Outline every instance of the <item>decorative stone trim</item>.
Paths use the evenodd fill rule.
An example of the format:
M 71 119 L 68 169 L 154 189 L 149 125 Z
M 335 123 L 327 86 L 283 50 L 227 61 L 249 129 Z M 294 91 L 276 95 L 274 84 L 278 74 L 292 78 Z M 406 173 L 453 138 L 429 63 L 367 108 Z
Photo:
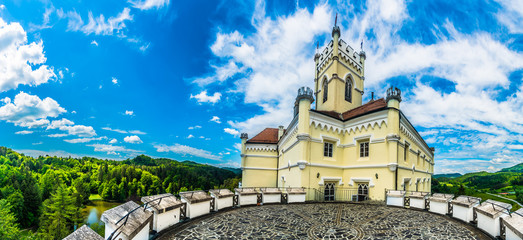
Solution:
M 304 170 L 307 164 L 307 161 L 303 160 L 301 160 L 297 162 L 297 164 L 300 170 Z
M 301 133 L 299 134 L 298 134 L 296 138 L 299 140 L 297 141 L 310 141 L 311 138 L 309 134 L 307 133 Z
M 413 142 L 415 142 L 427 156 L 433 156 L 432 152 L 426 146 L 423 139 L 415 134 L 415 130 L 416 131 L 412 125 L 410 125 L 406 119 L 405 121 L 405 117 L 402 117 L 400 121 L 400 132 L 402 132 L 408 138 Z
M 386 166 L 388 166 L 389 170 L 393 172 L 397 170 L 398 166 L 398 164 L 396 163 L 390 163 Z
M 268 158 L 278 158 L 278 156 L 273 156 L 263 155 L 247 154 L 242 154 L 242 157 L 253 157 Z
M 373 182 L 372 178 L 350 178 L 349 185 L 352 186 L 353 186 L 355 182 L 367 182 L 369 183 L 369 187 L 373 187 L 376 185 Z
M 321 177 L 321 179 L 318 183 L 319 186 L 323 186 L 325 181 L 338 181 L 338 185 L 341 186 L 343 185 L 342 178 L 343 177 Z
M 381 143 L 385 142 L 385 138 L 378 138 L 374 139 L 371 139 L 370 143 L 372 144 L 375 143 Z
M 400 140 L 400 136 L 395 134 L 390 134 L 386 136 L 386 140 L 392 142 L 399 142 Z
M 247 144 L 245 145 L 246 149 L 246 150 L 255 151 L 276 151 L 277 149 L 277 145 L 275 144 Z
M 310 111 L 310 125 L 314 127 L 329 131 L 335 132 L 339 134 L 348 134 L 352 131 L 354 132 L 372 128 L 373 129 L 377 127 L 381 128 L 383 124 L 387 125 L 387 118 L 386 111 L 369 114 L 357 119 L 346 122 L 326 116 L 316 112 Z

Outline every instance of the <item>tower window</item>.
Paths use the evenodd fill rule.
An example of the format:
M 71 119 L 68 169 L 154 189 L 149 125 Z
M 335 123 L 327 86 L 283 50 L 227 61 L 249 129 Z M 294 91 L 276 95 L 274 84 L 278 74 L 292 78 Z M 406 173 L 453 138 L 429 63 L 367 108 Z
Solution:
M 332 157 L 333 155 L 333 144 L 328 142 L 325 142 L 324 145 L 324 156 L 327 157 Z
M 410 145 L 409 143 L 405 142 L 404 157 L 404 161 L 407 161 L 408 153 Z
M 346 80 L 345 89 L 345 100 L 349 102 L 352 102 L 352 83 L 350 79 L 349 78 Z
M 360 145 L 360 157 L 368 157 L 369 155 L 369 143 L 368 141 L 366 142 L 361 142 Z
M 326 78 L 323 83 L 323 102 L 326 102 L 328 97 L 328 82 Z

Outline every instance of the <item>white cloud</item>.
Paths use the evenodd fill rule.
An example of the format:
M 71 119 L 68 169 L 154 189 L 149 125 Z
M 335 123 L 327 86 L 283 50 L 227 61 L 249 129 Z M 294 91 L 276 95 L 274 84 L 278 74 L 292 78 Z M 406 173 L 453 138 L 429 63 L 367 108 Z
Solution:
M 44 64 L 47 60 L 44 53 L 42 41 L 27 43 L 27 34 L 18 22 L 7 23 L 0 17 L 0 93 L 11 89 L 15 89 L 20 85 L 38 86 L 56 78 L 53 68 Z
M 56 129 L 67 126 L 71 125 L 75 125 L 73 124 L 75 123 L 67 119 L 63 118 L 60 120 L 56 120 L 52 121 L 52 123 L 47 127 L 48 131 L 50 129 Z
M 224 128 L 224 132 L 228 133 L 232 135 L 237 136 L 240 134 L 239 131 L 235 130 L 237 129 L 228 128 Z
M 215 164 L 213 164 L 214 166 L 222 168 L 224 167 L 239 168 L 241 167 L 241 163 L 239 162 L 233 161 L 229 161 L 225 163 Z
M 234 148 L 238 150 L 239 151 L 241 151 L 241 143 L 235 143 L 234 146 Z
M 141 45 L 139 48 L 140 51 L 144 53 L 148 50 L 146 49 L 149 49 L 150 45 L 150 43 L 146 43 L 146 44 Z
M 139 130 L 130 130 L 129 132 L 130 134 L 145 135 L 146 133 Z
M 158 9 L 165 7 L 169 5 L 170 0 L 130 0 L 127 2 L 131 3 L 134 8 L 137 8 L 143 10 L 148 10 L 153 8 Z
M 68 136 L 68 134 L 64 134 L 63 133 L 59 134 L 53 134 L 47 135 L 48 137 L 57 138 Z
M 198 125 L 194 125 L 196 126 L 192 126 L 188 127 L 189 130 L 198 129 L 199 129 L 202 127 Z
M 68 135 L 75 135 L 81 137 L 91 137 L 96 136 L 96 133 L 92 126 L 78 125 L 74 125 L 74 122 L 64 118 L 60 119 L 62 120 L 56 120 L 52 121 L 50 125 L 46 128 L 49 130 L 50 129 L 59 129 L 59 130 L 67 132 Z
M 4 10 L 6 8 L 5 5 L 1 4 L 0 5 L 0 10 Z
M 141 139 L 136 135 L 131 135 L 133 136 L 128 136 L 124 138 L 124 141 L 128 143 L 136 144 L 140 144 L 143 143 Z
M 219 101 L 221 97 L 222 94 L 218 92 L 216 92 L 212 95 L 207 95 L 207 91 L 203 90 L 205 91 L 203 91 L 196 95 L 192 95 L 191 93 L 190 97 L 191 99 L 195 99 L 200 103 L 213 103 L 213 104 Z
M 34 132 L 32 131 L 25 130 L 21 131 L 15 132 L 15 134 L 24 135 L 31 134 Z
M 99 152 L 104 152 L 108 154 L 115 155 L 119 155 L 119 153 L 140 153 L 141 151 L 130 149 L 124 148 L 126 147 L 112 145 L 106 144 L 92 144 L 86 146 L 94 147 L 94 151 Z
M 119 129 L 114 129 L 107 127 L 102 127 L 103 130 L 106 130 L 115 132 L 124 134 L 128 133 L 127 131 Z
M 118 84 L 118 79 L 114 77 L 112 77 L 112 80 L 111 80 L 113 84 L 116 84 L 114 85 Z
M 104 130 L 111 131 L 124 134 L 131 133 L 129 134 L 141 135 L 145 135 L 146 133 L 142 131 L 138 130 L 129 130 L 129 131 L 118 129 L 113 129 L 109 127 L 103 127 L 102 129 Z
M 14 101 L 7 97 L 1 100 L 5 104 L 0 107 L 0 120 L 11 122 L 18 126 L 28 127 L 29 128 L 42 126 L 50 122 L 46 119 L 49 117 L 56 117 L 67 111 L 59 105 L 56 101 L 48 97 L 42 100 L 37 96 L 21 92 L 15 96 Z
M 523 25 L 521 24 L 523 21 L 523 2 L 516 0 L 495 0 L 500 3 L 502 7 L 496 15 L 497 19 L 507 27 L 511 33 L 519 34 L 523 33 Z
M 225 62 L 223 65 L 213 66 L 215 72 L 210 76 L 196 78 L 193 82 L 201 86 L 228 81 L 239 73 L 243 76 L 239 81 L 235 79 L 237 89 L 233 89 L 234 92 L 244 93 L 244 102 L 248 104 L 256 104 L 262 108 L 263 113 L 241 122 L 230 122 L 233 128 L 252 133 L 272 125 L 277 126 L 290 121 L 296 90 L 302 86 L 312 86 L 313 82 L 311 80 L 314 76 L 314 64 L 312 60 L 314 52 L 313 42 L 317 36 L 329 35 L 333 20 L 333 15 L 327 5 L 318 5 L 312 13 L 305 9 L 297 9 L 293 15 L 280 17 L 276 19 L 266 16 L 263 2 L 259 1 L 253 13 L 252 25 L 256 32 L 247 36 L 237 31 L 227 33 L 217 32 L 215 42 L 210 46 L 212 53 Z M 291 55 L 293 60 L 288 60 Z
M 134 111 L 126 110 L 125 113 L 125 115 L 134 116 Z
M 158 152 L 171 152 L 184 155 L 189 155 L 208 159 L 215 160 L 219 160 L 222 158 L 219 156 L 217 156 L 208 151 L 191 147 L 189 146 L 177 144 L 170 146 L 163 144 L 159 145 L 157 145 L 153 146 L 157 149 Z
M 93 45 L 98 46 L 100 45 L 96 42 L 98 41 L 93 40 L 91 43 Z
M 114 139 L 110 140 L 110 142 L 108 143 L 113 144 L 118 142 L 117 139 L 112 138 Z
M 187 137 L 187 139 L 190 139 L 195 137 L 191 134 L 190 133 Z
M 133 17 L 130 13 L 130 8 L 124 8 L 122 12 L 115 17 L 110 17 L 106 20 L 102 14 L 97 17 L 94 16 L 92 12 L 88 12 L 88 23 L 84 25 L 82 18 L 76 11 L 70 11 L 66 13 L 61 12 L 57 14 L 62 18 L 66 17 L 68 20 L 68 31 L 80 31 L 88 35 L 92 34 L 101 35 L 112 35 L 115 33 L 123 35 L 122 31 L 126 26 L 125 21 L 132 21 Z
M 221 124 L 220 118 L 217 116 L 213 116 L 211 120 L 209 121 L 217 122 L 215 123 Z
M 70 143 L 84 143 L 94 141 L 98 141 L 104 139 L 106 139 L 106 137 L 100 137 L 96 138 L 84 138 L 70 139 L 66 139 L 63 141 Z

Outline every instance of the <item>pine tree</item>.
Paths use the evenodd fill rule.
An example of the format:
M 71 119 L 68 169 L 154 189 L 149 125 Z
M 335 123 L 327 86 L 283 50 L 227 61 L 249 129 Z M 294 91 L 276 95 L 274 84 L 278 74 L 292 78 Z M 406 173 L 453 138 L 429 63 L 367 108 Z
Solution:
M 8 201 L 4 199 L 0 199 L 0 239 L 8 240 L 15 239 L 19 239 L 19 230 L 18 225 L 16 222 L 16 218 L 12 212 L 11 211 L 11 207 Z
M 75 200 L 70 190 L 62 183 L 57 188 L 50 198 L 44 201 L 43 211 L 40 230 L 53 239 L 61 239 L 67 236 L 72 230 L 74 225 L 78 223 L 78 217 L 82 215 L 79 213 L 80 209 L 75 204 Z

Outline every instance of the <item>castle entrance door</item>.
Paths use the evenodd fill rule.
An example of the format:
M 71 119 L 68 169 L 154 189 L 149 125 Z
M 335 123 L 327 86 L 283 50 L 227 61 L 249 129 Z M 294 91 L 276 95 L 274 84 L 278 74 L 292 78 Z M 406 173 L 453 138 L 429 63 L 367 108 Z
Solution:
M 327 201 L 334 201 L 335 199 L 335 182 L 326 182 L 324 186 L 325 186 L 324 193 L 324 200 Z
M 369 188 L 367 183 L 358 183 L 358 201 L 363 201 L 368 199 L 369 193 Z

